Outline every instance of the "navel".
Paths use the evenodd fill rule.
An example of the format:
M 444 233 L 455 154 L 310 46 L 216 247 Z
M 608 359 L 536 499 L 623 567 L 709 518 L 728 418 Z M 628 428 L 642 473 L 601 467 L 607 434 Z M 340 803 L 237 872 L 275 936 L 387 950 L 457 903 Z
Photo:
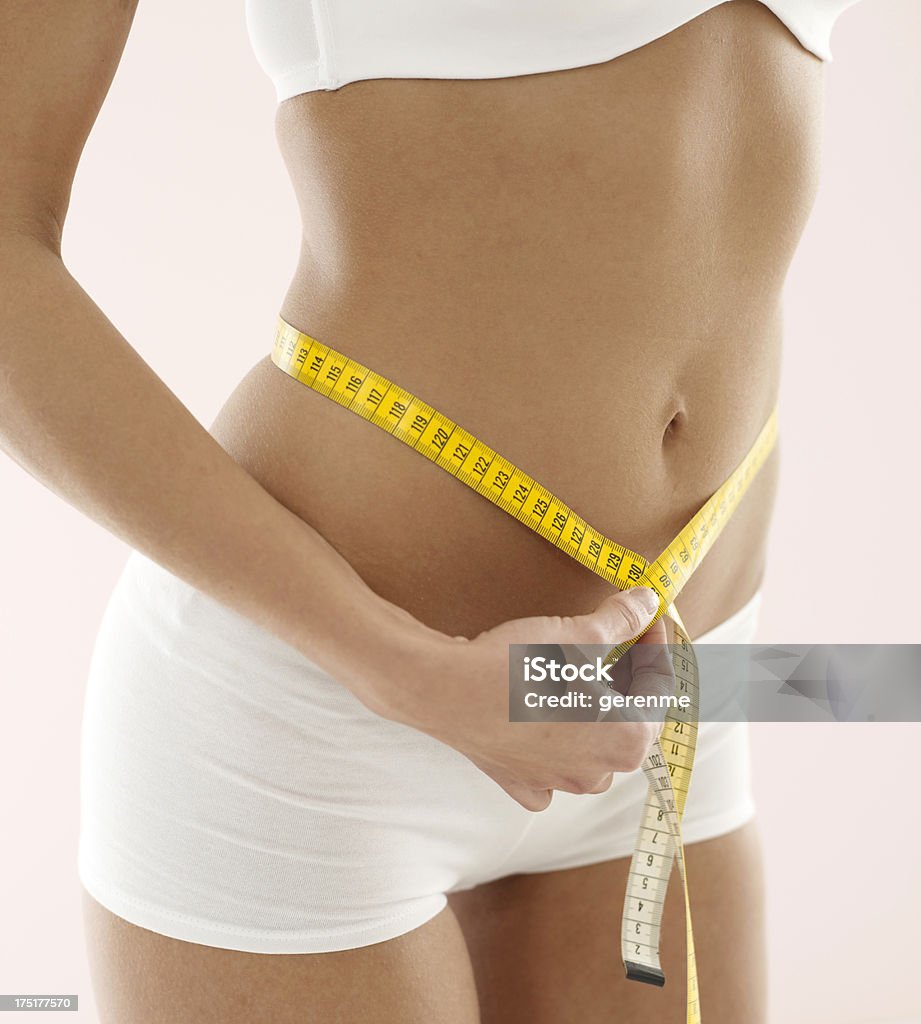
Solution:
M 686 426 L 686 414 L 682 408 L 675 412 L 667 423 L 664 429 L 662 441 L 663 445 L 667 444 L 677 439 Z

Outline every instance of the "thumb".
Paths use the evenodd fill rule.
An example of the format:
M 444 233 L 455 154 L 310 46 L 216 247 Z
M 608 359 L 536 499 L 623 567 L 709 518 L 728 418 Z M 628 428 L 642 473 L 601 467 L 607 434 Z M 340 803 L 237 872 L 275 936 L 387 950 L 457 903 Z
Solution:
M 659 597 L 651 587 L 637 586 L 625 591 L 619 591 L 607 597 L 590 613 L 572 618 L 573 642 L 579 644 L 617 644 L 635 637 L 648 627 L 660 606 Z

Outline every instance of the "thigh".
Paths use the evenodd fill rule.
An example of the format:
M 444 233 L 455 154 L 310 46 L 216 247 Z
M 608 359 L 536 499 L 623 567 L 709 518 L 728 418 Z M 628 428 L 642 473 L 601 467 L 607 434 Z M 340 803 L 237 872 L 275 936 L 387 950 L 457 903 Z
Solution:
M 620 859 L 594 865 L 539 874 L 511 876 L 448 898 L 466 937 L 478 988 L 483 1024 L 553 1024 L 576 1019 L 582 1024 L 683 1024 L 686 1018 L 686 952 L 684 912 L 677 869 L 672 877 L 664 915 L 661 954 L 667 982 L 663 989 L 625 980 L 620 953 L 620 925 L 629 859 Z M 762 869 L 757 826 L 752 822 L 724 836 L 687 845 L 686 851 L 703 1017 L 707 1024 L 763 1024 L 765 1017 L 765 953 Z
M 479 1018 L 472 971 L 462 934 L 450 907 L 416 930 L 385 942 L 341 952 L 314 954 L 264 954 L 225 949 L 174 939 L 127 922 L 100 905 L 83 890 L 84 923 L 91 974 L 101 1024 L 250 1024 L 254 1020 L 269 1020 L 276 1024 L 424 1024 L 435 1020 L 448 1024 L 478 1024 Z

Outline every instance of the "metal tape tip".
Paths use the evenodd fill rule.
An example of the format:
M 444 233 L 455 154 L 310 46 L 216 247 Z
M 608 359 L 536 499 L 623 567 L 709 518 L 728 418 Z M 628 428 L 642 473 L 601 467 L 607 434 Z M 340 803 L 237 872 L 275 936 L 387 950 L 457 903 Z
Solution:
M 662 970 L 642 964 L 633 962 L 625 961 L 626 977 L 630 980 L 638 981 L 660 987 L 664 986 L 665 982 L 665 976 Z

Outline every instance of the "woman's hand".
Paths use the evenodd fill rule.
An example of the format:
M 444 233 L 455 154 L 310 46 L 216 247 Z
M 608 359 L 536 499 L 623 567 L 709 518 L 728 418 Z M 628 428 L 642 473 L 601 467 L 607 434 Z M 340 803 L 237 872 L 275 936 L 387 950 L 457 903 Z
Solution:
M 550 804 L 553 789 L 576 793 L 600 793 L 610 787 L 614 773 L 637 770 L 662 727 L 659 721 L 509 722 L 509 644 L 603 644 L 612 647 L 639 634 L 648 625 L 658 607 L 658 598 L 650 588 L 639 587 L 609 596 L 590 614 L 568 617 L 531 617 L 506 622 L 471 639 L 438 636 L 438 640 L 425 645 L 419 660 L 406 664 L 377 711 L 386 717 L 413 726 L 460 751 L 524 807 L 538 812 Z M 672 694 L 674 683 L 663 617 L 659 619 L 631 649 L 632 692 Z

